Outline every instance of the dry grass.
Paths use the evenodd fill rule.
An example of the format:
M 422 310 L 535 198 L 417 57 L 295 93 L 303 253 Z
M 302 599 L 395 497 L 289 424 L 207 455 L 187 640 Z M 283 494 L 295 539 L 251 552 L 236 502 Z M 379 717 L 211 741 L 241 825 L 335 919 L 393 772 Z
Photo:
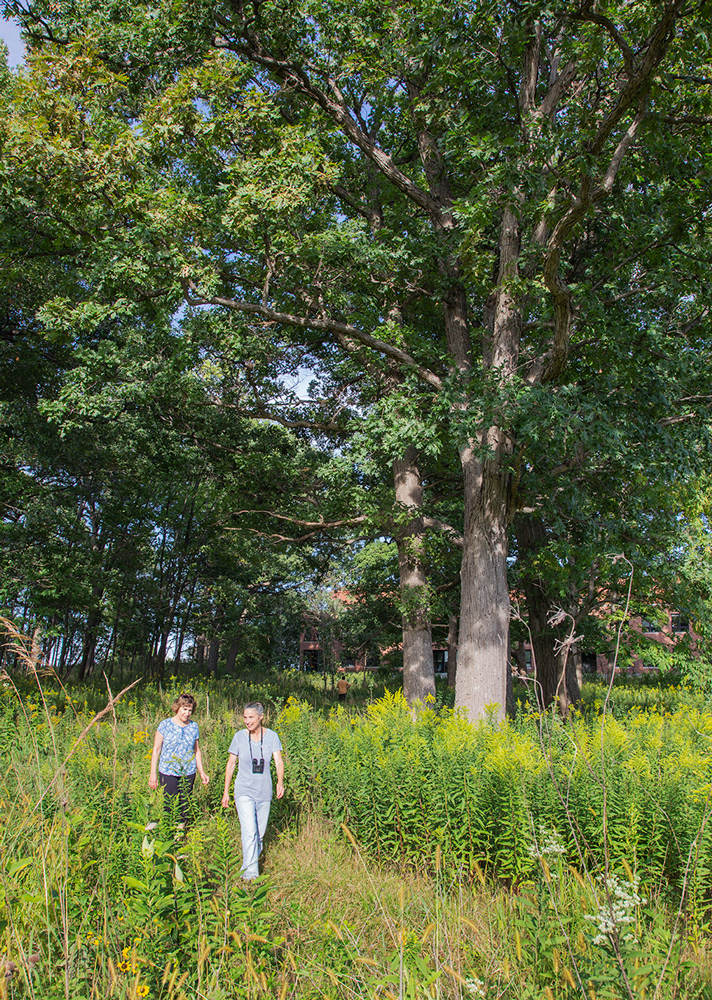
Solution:
M 313 813 L 298 827 L 283 831 L 272 845 L 265 860 L 265 870 L 275 885 L 270 901 L 294 951 L 310 953 L 330 925 L 339 930 L 360 953 L 384 963 L 399 946 L 404 929 L 428 945 L 433 967 L 451 967 L 464 978 L 469 974 L 467 966 L 470 957 L 497 954 L 490 922 L 492 897 L 481 888 L 451 882 L 440 885 L 435 880 L 408 869 L 385 868 L 360 853 L 332 823 Z M 462 995 L 456 978 L 450 977 L 455 991 L 447 995 Z

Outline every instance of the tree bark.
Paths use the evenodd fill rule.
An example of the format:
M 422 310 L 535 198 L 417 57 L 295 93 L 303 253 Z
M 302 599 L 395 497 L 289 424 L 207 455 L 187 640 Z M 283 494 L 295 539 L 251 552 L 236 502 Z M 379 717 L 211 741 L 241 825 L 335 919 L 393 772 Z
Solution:
M 579 702 L 581 695 L 581 658 L 575 644 L 562 646 L 557 652 L 557 645 L 561 638 L 555 627 L 548 623 L 555 608 L 544 579 L 536 573 L 524 573 L 524 588 L 537 685 L 537 701 L 541 709 L 549 708 L 555 701 L 562 716 L 567 718 L 571 705 Z M 530 559 L 543 549 L 547 541 L 545 525 L 541 518 L 520 514 L 516 520 L 516 531 L 519 554 L 523 560 Z
M 537 703 L 541 709 L 549 707 L 557 695 L 557 687 L 561 668 L 560 659 L 555 650 L 556 634 L 547 623 L 552 610 L 544 582 L 540 576 L 525 572 L 523 581 L 529 631 L 531 639 Z M 546 544 L 546 530 L 541 518 L 520 514 L 516 519 L 515 526 L 519 556 L 524 562 L 535 557 Z
M 491 705 L 497 716 L 501 718 L 505 709 L 510 604 L 507 581 L 507 533 L 508 519 L 506 482 L 495 462 L 483 463 L 471 454 L 464 455 L 465 501 L 464 545 L 461 572 L 462 589 L 455 706 L 465 708 L 472 719 L 484 716 Z
M 456 684 L 457 668 L 458 638 L 458 620 L 456 614 L 450 614 L 448 622 L 448 637 L 447 642 L 448 654 L 447 677 L 447 684 L 448 688 L 455 688 Z
M 226 660 L 226 671 L 227 675 L 231 675 L 234 671 L 237 654 L 239 650 L 239 644 L 240 646 L 239 638 L 236 637 L 231 640 Z
M 160 645 L 156 655 L 154 665 L 157 676 L 162 677 L 164 673 L 168 642 L 170 637 L 170 628 L 164 625 L 164 630 L 161 635 Z
M 465 522 L 461 580 L 462 584 L 456 705 L 466 708 L 472 718 L 482 717 L 494 705 L 497 717 L 503 717 L 507 699 L 510 603 L 507 576 L 508 532 L 511 502 L 509 471 L 513 441 L 504 428 L 506 413 L 500 410 L 499 423 L 484 423 L 472 441 L 459 451 L 463 469 Z M 494 306 L 488 316 L 489 333 L 483 346 L 483 364 L 495 377 L 495 382 L 510 383 L 516 376 L 519 357 L 522 323 L 518 286 L 521 225 L 514 207 L 508 204 L 503 211 L 499 237 L 499 261 L 496 289 L 493 296 Z M 446 333 L 452 354 L 461 370 L 465 371 L 469 363 L 453 334 L 447 335 L 448 328 L 467 327 L 466 302 L 451 298 L 446 300 Z M 489 391 L 484 387 L 485 405 Z
M 561 682 L 558 699 L 559 710 L 563 718 L 568 718 L 571 707 L 580 701 L 582 676 L 581 657 L 577 652 L 575 643 L 571 647 L 567 647 L 562 651 L 561 658 L 562 662 L 560 672 Z
M 102 613 L 100 609 L 94 608 L 89 614 L 84 635 L 82 647 L 82 654 L 78 674 L 78 681 L 82 682 L 85 678 L 93 669 L 98 638 L 98 630 L 102 620 Z M 103 589 L 100 594 L 93 593 L 93 598 L 100 599 L 103 594 Z
M 208 650 L 208 671 L 213 677 L 217 676 L 218 663 L 220 646 L 220 640 L 216 638 L 210 639 Z
M 403 458 L 395 461 L 393 465 L 396 504 L 401 511 L 407 512 L 409 519 L 405 525 L 395 532 L 398 554 L 401 600 L 402 604 L 403 686 L 404 696 L 409 705 L 424 701 L 429 696 L 435 697 L 435 683 L 428 583 L 424 563 L 425 531 L 420 512 L 422 508 L 422 485 L 417 462 L 417 451 L 412 447 L 408 447 Z

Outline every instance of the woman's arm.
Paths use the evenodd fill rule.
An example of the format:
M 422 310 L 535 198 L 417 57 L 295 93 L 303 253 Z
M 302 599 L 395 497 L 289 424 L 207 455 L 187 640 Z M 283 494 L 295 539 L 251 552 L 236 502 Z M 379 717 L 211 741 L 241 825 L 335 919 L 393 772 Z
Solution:
M 160 732 L 156 732 L 151 759 L 149 782 L 149 788 L 155 790 L 158 786 L 158 776 L 157 767 L 163 743 L 163 736 Z
M 276 794 L 278 799 L 282 798 L 284 794 L 284 773 L 285 769 L 283 756 L 281 751 L 274 751 L 273 754 L 277 778 L 277 785 Z
M 229 753 L 225 773 L 225 777 L 224 792 L 222 800 L 222 807 L 228 807 L 230 800 L 230 783 L 238 759 L 235 754 Z
M 196 738 L 194 748 L 197 770 L 201 778 L 202 784 L 207 785 L 209 781 L 209 775 L 205 772 L 203 764 L 202 752 L 199 745 L 199 740 Z

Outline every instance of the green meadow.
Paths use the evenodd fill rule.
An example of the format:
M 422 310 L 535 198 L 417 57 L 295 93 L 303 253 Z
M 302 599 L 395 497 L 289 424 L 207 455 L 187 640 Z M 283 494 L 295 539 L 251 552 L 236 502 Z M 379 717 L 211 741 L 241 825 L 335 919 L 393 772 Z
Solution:
M 176 677 L 167 689 L 141 682 L 118 698 L 96 688 L 66 687 L 32 673 L 3 680 L 0 697 L 1 807 L 0 949 L 5 959 L 2 998 L 209 998 L 442 998 L 703 997 L 712 995 L 708 947 L 712 881 L 712 713 L 701 697 L 679 687 L 617 686 L 604 713 L 605 689 L 589 685 L 580 711 L 569 724 L 531 712 L 523 702 L 514 721 L 470 724 L 440 700 L 411 713 L 399 694 L 358 678 L 344 707 L 320 679 L 293 674 L 267 675 L 259 681 L 193 682 L 209 785 L 193 792 L 195 819 L 184 835 L 163 816 L 161 792 L 149 792 L 147 781 L 153 731 L 181 686 Z M 244 700 L 263 699 L 286 748 L 287 795 L 273 807 L 260 880 L 247 888 L 241 883 L 239 826 L 233 811 L 219 807 L 226 752 Z

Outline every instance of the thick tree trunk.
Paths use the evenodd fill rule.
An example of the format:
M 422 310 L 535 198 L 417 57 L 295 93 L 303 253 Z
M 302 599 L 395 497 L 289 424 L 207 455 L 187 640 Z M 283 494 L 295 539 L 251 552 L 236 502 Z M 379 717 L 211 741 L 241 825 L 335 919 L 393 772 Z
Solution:
M 555 651 L 556 635 L 548 620 L 552 610 L 543 580 L 537 575 L 526 573 L 524 577 L 524 587 L 528 624 L 531 639 L 537 703 L 541 709 L 551 705 L 556 696 L 561 667 L 560 658 Z M 541 518 L 520 514 L 516 519 L 517 544 L 520 558 L 525 561 L 534 557 L 546 545 L 546 529 Z
M 465 521 L 461 580 L 462 588 L 456 688 L 456 706 L 465 708 L 472 720 L 486 715 L 488 707 L 493 707 L 497 717 L 501 718 L 505 710 L 510 606 L 507 579 L 507 487 L 504 474 L 497 469 L 495 458 L 483 463 L 471 454 L 463 454 L 465 485 Z
M 226 662 L 226 671 L 227 675 L 231 675 L 234 671 L 238 651 L 239 651 L 240 642 L 238 637 L 232 639 L 228 651 Z
M 447 677 L 447 687 L 452 688 L 456 687 L 457 664 L 458 640 L 458 620 L 456 614 L 450 614 L 448 622 L 448 637 L 447 642 L 448 654 Z
M 464 481 L 464 539 L 461 575 L 461 604 L 456 705 L 466 708 L 471 718 L 482 717 L 491 705 L 500 719 L 504 714 L 507 698 L 510 605 L 507 576 L 508 528 L 510 517 L 510 488 L 509 473 L 513 441 L 502 425 L 506 414 L 502 413 L 500 423 L 485 423 L 471 442 L 460 450 Z M 506 206 L 503 212 L 499 240 L 499 264 L 494 306 L 487 318 L 489 333 L 483 345 L 483 363 L 499 382 L 509 382 L 517 377 L 522 321 L 518 290 L 520 241 L 520 223 L 514 207 Z M 464 336 L 456 333 L 458 325 L 466 330 L 467 320 L 465 295 L 451 296 L 445 301 L 446 334 L 451 353 L 461 371 L 467 370 L 468 358 L 463 352 Z M 485 404 L 495 404 L 496 399 L 487 399 L 488 391 L 485 386 Z
M 220 646 L 220 640 L 216 638 L 210 639 L 208 657 L 208 671 L 213 677 L 217 676 L 218 663 Z
M 424 528 L 420 512 L 422 507 L 422 487 L 415 448 L 408 447 L 403 458 L 395 461 L 393 465 L 396 504 L 401 511 L 407 511 L 410 521 L 395 532 L 398 551 L 401 602 L 403 607 L 402 626 L 403 662 L 403 692 L 409 705 L 435 695 L 435 683 L 428 583 L 424 565 Z

